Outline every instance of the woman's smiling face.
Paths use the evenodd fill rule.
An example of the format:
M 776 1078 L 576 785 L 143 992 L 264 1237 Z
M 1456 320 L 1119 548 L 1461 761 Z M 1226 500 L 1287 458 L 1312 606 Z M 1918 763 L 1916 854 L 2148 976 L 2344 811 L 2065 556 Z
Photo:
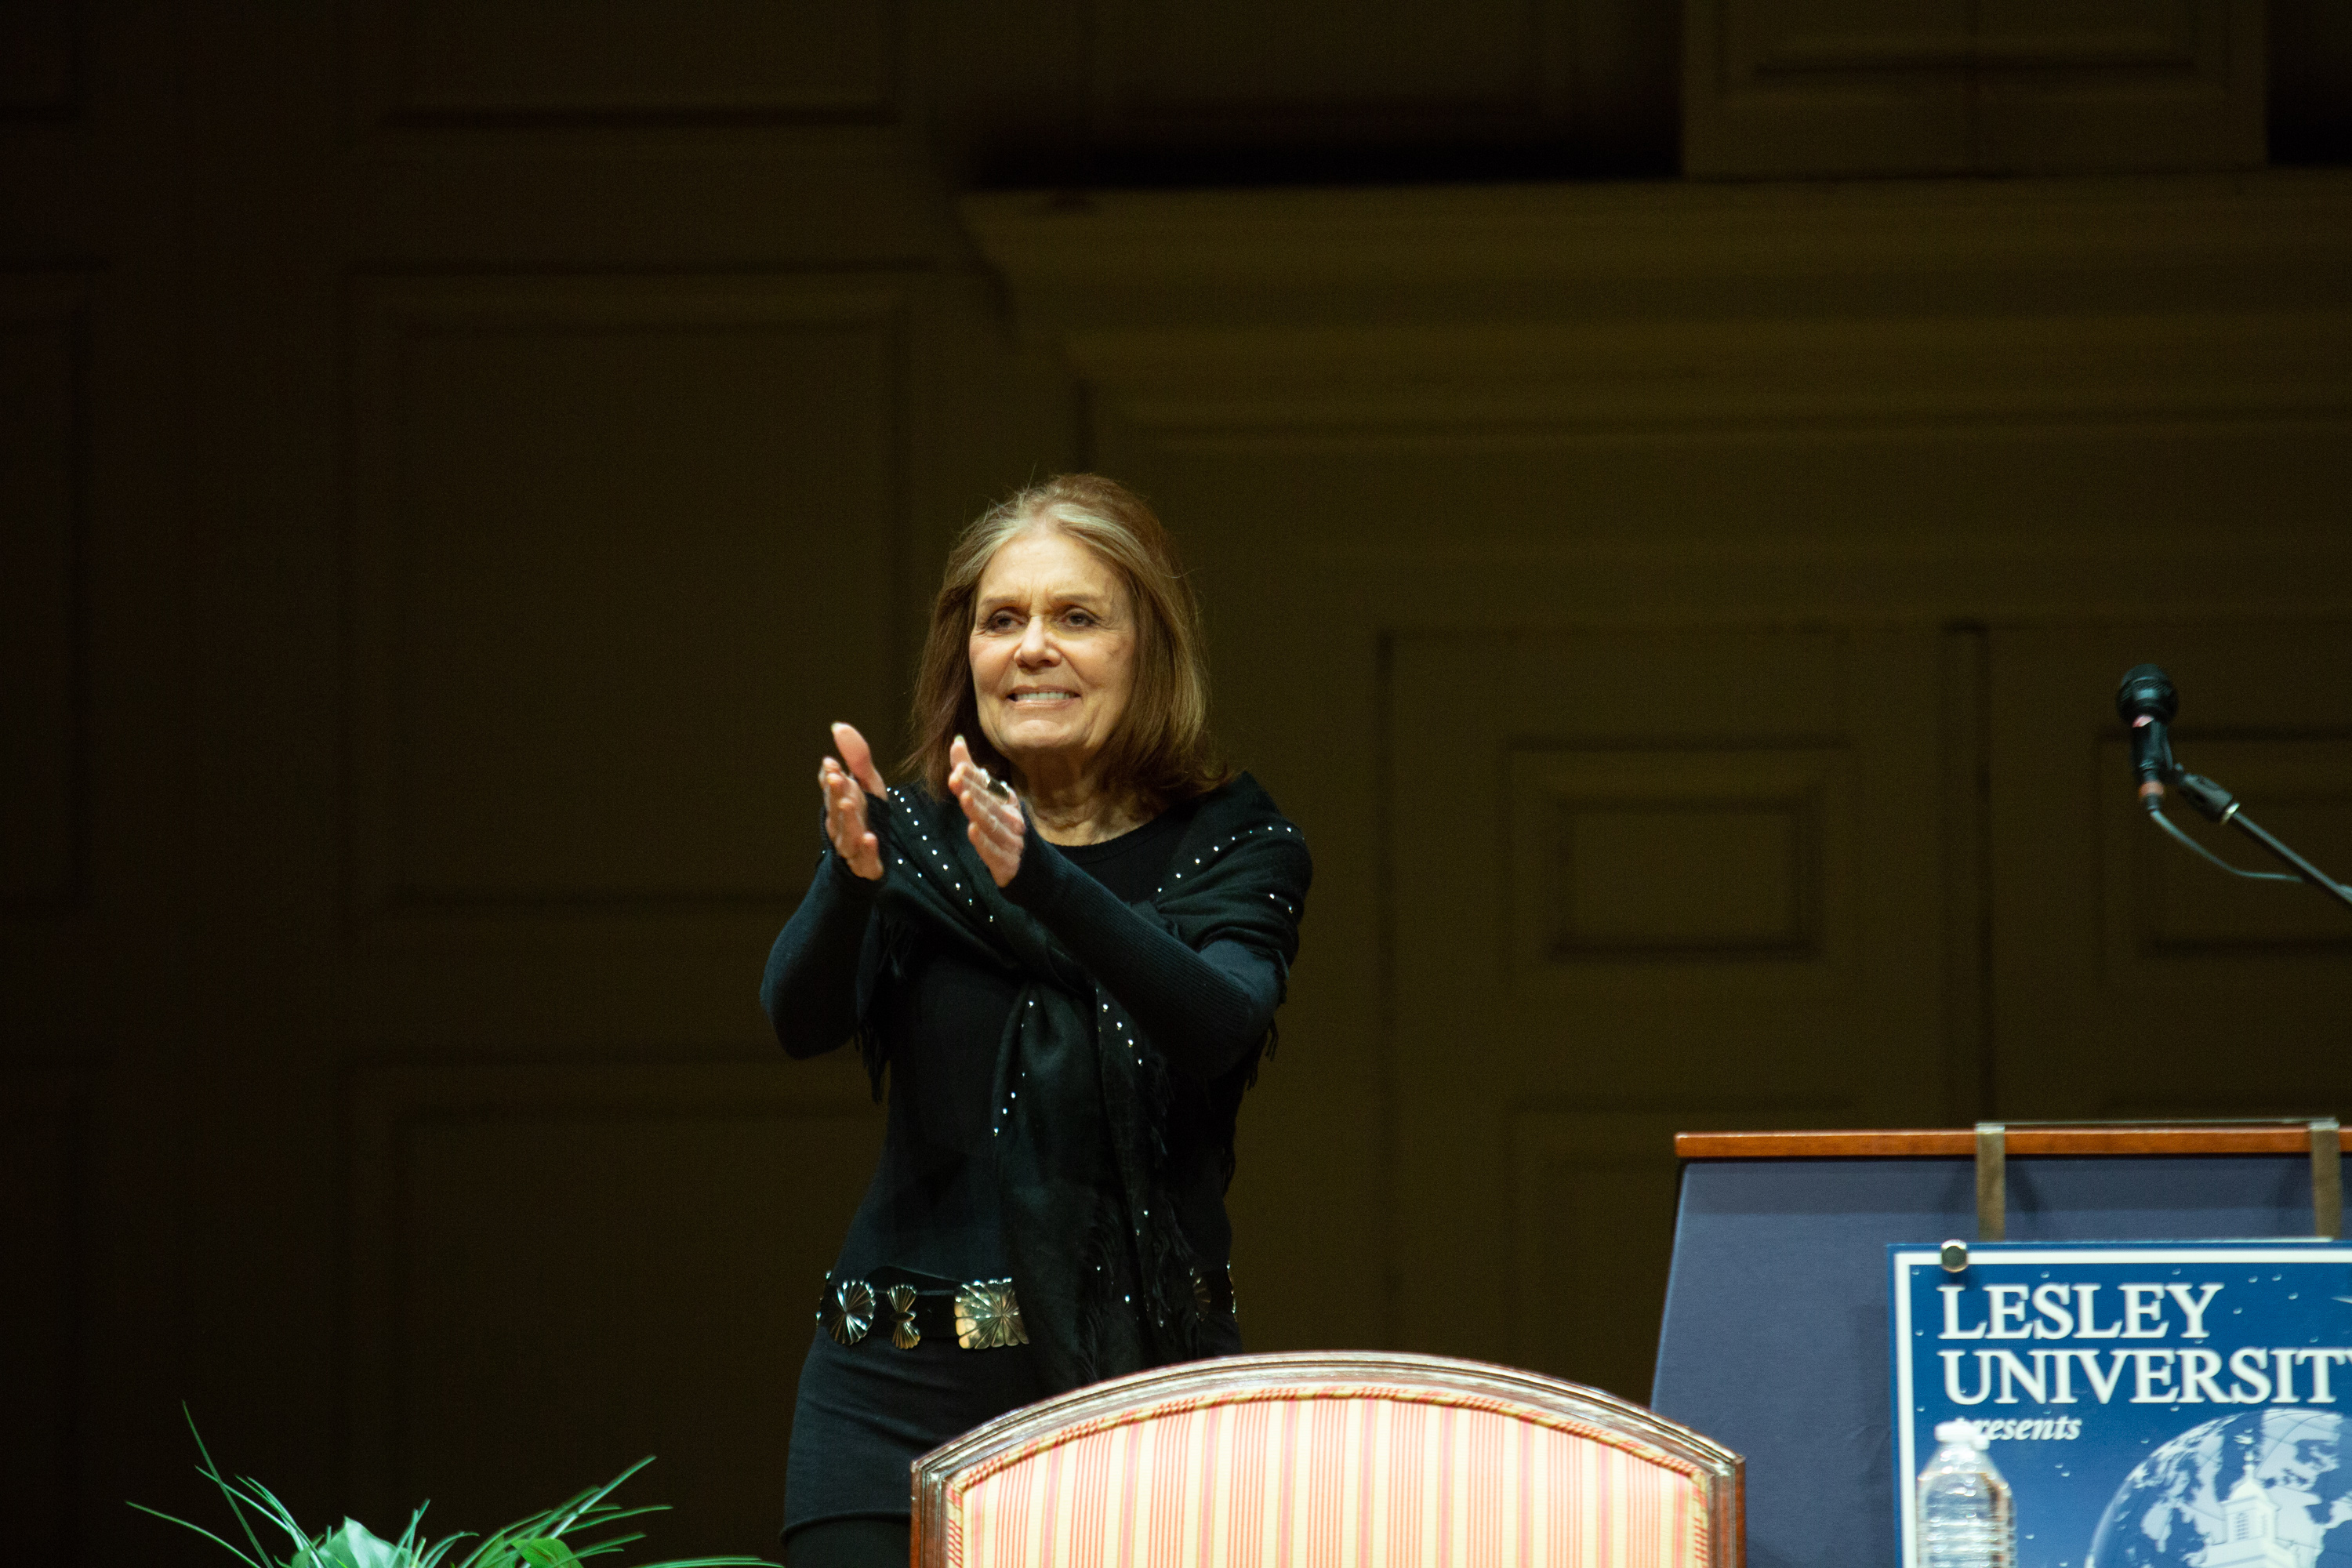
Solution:
M 1033 788 L 1067 787 L 1083 780 L 1090 764 L 1118 731 L 1131 693 L 1136 642 L 1129 595 L 1117 570 L 1090 548 L 1046 519 L 1008 540 L 991 558 L 977 585 L 968 654 L 982 730 L 991 744 L 1021 771 Z

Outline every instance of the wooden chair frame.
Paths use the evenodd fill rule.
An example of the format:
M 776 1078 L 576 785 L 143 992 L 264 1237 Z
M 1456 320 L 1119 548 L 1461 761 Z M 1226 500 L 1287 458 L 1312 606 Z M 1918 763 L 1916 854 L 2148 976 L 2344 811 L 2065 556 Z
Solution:
M 1315 1388 L 1349 1393 L 1388 1388 L 1495 1400 L 1518 1405 L 1630 1447 L 1652 1448 L 1691 1468 L 1708 1525 L 1707 1568 L 1744 1568 L 1744 1462 L 1740 1456 L 1685 1426 L 1603 1392 L 1519 1369 L 1453 1358 L 1391 1352 L 1314 1352 L 1216 1358 L 1160 1368 L 1088 1386 L 1008 1413 L 921 1457 L 913 1466 L 912 1568 L 941 1568 L 946 1557 L 949 1495 L 956 1478 L 978 1465 L 1058 1431 L 1115 1418 L 1172 1401 Z

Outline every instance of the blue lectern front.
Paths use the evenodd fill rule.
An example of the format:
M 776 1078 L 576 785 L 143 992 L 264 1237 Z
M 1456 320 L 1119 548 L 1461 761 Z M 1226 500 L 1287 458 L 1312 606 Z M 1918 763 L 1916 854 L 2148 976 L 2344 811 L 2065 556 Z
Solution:
M 1898 1559 L 1893 1533 L 1886 1244 L 1970 1239 L 1978 1235 L 1977 1134 L 1944 1131 L 1681 1134 L 1676 1142 L 1684 1165 L 1672 1266 L 1651 1403 L 1654 1408 L 1746 1456 L 1747 1551 L 1753 1568 L 1887 1568 Z M 2239 1239 L 2313 1234 L 2315 1156 L 2302 1128 L 2013 1130 L 2005 1144 L 2007 1240 L 2019 1241 Z M 2331 1169 L 2340 1135 L 2329 1127 Z

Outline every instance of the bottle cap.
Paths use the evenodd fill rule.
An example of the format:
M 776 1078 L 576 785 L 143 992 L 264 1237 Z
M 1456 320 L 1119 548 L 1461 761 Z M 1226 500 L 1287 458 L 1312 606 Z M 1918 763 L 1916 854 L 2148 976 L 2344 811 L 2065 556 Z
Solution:
M 1934 1436 L 1939 1444 L 1964 1444 L 1979 1452 L 1987 1450 L 1990 1445 L 1974 1423 L 1965 1420 L 1954 1420 L 1940 1423 L 1936 1426 Z

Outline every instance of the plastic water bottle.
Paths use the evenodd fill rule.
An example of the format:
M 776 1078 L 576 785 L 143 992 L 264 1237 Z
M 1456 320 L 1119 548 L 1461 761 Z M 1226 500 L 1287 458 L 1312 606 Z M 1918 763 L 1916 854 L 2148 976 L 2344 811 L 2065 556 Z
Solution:
M 1916 1496 L 1920 1568 L 2016 1568 L 2016 1539 L 2011 1489 L 1987 1455 L 1988 1442 L 1969 1421 L 1949 1421 L 1936 1426 L 1937 1452 L 1917 1478 Z

